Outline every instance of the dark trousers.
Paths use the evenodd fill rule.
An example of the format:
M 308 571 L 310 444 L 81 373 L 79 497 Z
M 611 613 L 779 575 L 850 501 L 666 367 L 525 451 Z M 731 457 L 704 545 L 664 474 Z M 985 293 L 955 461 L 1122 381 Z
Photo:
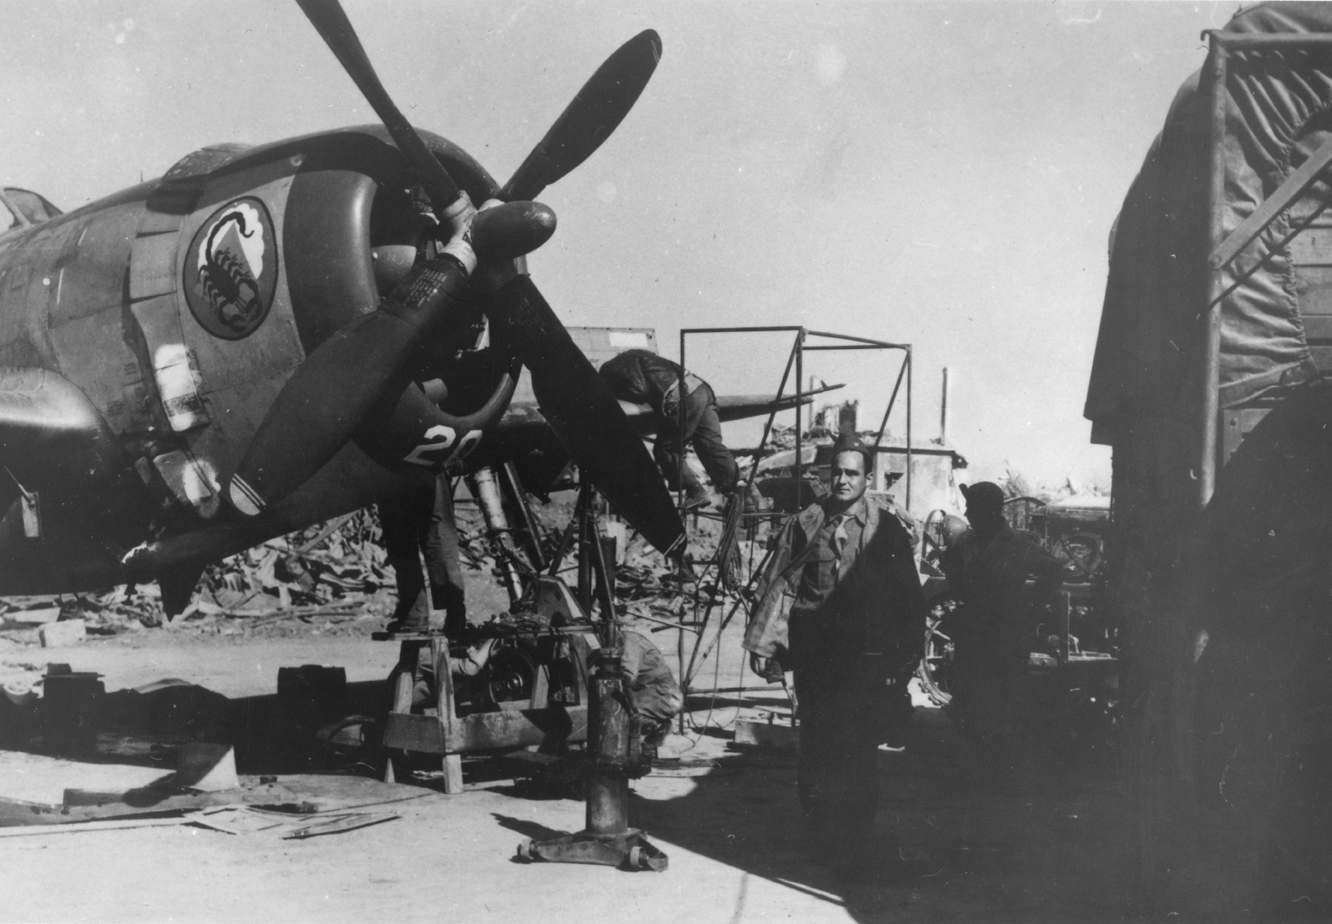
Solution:
M 841 669 L 796 669 L 795 679 L 800 721 L 799 733 L 798 794 L 806 825 L 819 844 L 844 856 L 868 845 L 879 800 L 877 760 L 878 728 L 874 705 L 879 701 L 867 672 L 843 665 Z
M 979 770 L 985 774 L 1012 772 L 1019 757 L 1021 731 L 1024 721 L 1023 689 L 1026 671 L 1025 666 L 1013 656 L 995 657 L 965 652 L 960 645 L 949 681 L 953 697 L 949 709 L 974 747 Z
M 663 406 L 663 418 L 659 423 L 654 452 L 654 457 L 671 490 L 691 490 L 699 486 L 699 481 L 687 464 L 682 466 L 680 456 L 686 443 L 692 446 L 718 492 L 726 495 L 734 489 L 738 479 L 738 468 L 732 455 L 723 442 L 714 394 L 710 386 L 704 384 L 697 387 L 685 398 L 683 428 L 681 428 L 679 404 L 670 400 Z M 682 485 L 680 474 L 683 468 Z
M 431 606 L 446 611 L 444 630 L 447 636 L 456 637 L 466 622 L 465 595 L 459 548 L 459 540 L 453 508 L 452 481 L 442 474 L 433 485 L 424 485 L 380 503 L 379 514 L 387 564 L 394 568 L 399 599 L 392 618 L 411 626 L 424 628 L 429 626 Z M 426 579 L 429 583 L 430 597 L 426 596 Z M 422 554 L 426 570 L 422 570 Z

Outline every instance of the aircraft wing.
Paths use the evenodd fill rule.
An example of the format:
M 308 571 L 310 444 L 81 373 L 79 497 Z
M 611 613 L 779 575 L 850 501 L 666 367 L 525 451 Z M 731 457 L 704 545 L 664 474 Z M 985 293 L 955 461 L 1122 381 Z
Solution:
M 38 368 L 0 369 L 0 594 L 47 592 L 40 587 L 63 582 L 68 587 L 96 586 L 86 574 L 114 574 L 119 557 L 133 545 L 147 525 L 142 511 L 152 509 L 144 484 L 95 407 L 78 387 L 55 372 Z M 32 506 L 24 511 L 16 502 L 22 492 Z
M 793 394 L 780 397 L 768 395 L 733 395 L 717 396 L 718 414 L 721 421 L 725 422 L 766 415 L 774 411 L 788 410 L 796 407 L 796 396 Z M 815 390 L 804 392 L 801 398 L 800 404 L 811 404 L 814 396 L 842 388 L 843 384 L 823 385 Z
M 719 420 L 725 422 L 766 415 L 775 410 L 788 410 L 796 407 L 796 395 L 787 395 L 779 399 L 772 394 L 730 395 L 716 396 Z M 653 412 L 649 406 L 621 400 L 619 404 L 639 432 L 652 433 L 655 429 L 651 421 Z M 811 404 L 814 396 L 842 388 L 843 384 L 822 385 L 818 390 L 805 392 L 801 397 L 801 405 Z

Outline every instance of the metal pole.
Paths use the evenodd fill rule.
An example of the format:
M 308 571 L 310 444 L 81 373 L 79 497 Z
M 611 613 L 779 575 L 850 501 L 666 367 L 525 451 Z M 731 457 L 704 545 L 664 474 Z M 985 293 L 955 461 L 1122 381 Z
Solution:
M 904 354 L 902 363 L 879 428 L 873 448 L 875 461 L 878 461 L 879 451 L 889 418 L 894 405 L 905 374 L 908 367 L 909 354 Z M 908 471 L 907 476 L 909 480 L 910 454 L 908 447 Z
M 811 330 L 805 331 L 801 328 L 808 336 L 823 337 L 861 344 L 865 344 L 880 348 L 888 348 L 905 349 L 909 345 L 893 343 L 829 332 Z M 843 347 L 848 350 L 855 347 Z
M 685 614 L 681 612 L 681 624 L 677 633 L 677 663 L 682 683 L 682 695 L 687 698 L 689 693 L 688 686 L 683 677 L 683 667 L 685 663 L 686 635 L 684 624 Z M 684 449 L 681 441 L 677 458 L 677 506 L 683 509 L 683 479 Z M 684 385 L 683 376 L 685 367 L 687 330 L 681 328 L 679 336 L 680 378 L 678 387 L 682 393 Z M 682 433 L 684 426 L 684 403 L 681 396 L 678 407 L 677 422 L 678 432 Z M 677 715 L 677 733 L 685 734 L 685 709 Z M 679 568 L 693 571 L 682 555 Z M 688 530 L 689 517 L 683 517 L 686 530 Z
M 548 567 L 542 547 L 542 535 L 528 500 L 527 496 L 513 460 L 504 462 L 499 471 L 504 478 L 512 499 L 522 521 L 528 540 L 528 552 L 535 570 L 540 571 Z
M 906 427 L 906 440 L 907 444 L 906 459 L 906 469 L 905 508 L 909 513 L 911 509 L 912 483 L 913 443 L 912 427 L 913 393 L 912 387 L 913 371 L 913 354 L 911 345 L 906 345 L 907 386 Z
M 579 545 L 578 556 L 578 599 L 585 612 L 591 613 L 593 594 L 592 580 L 593 576 L 592 557 L 593 553 L 591 545 L 595 537 L 591 535 L 590 525 L 594 515 L 592 508 L 593 488 L 589 481 L 580 485 L 580 496 L 577 508 Z M 580 471 L 580 479 L 585 477 Z
M 950 383 L 949 379 L 950 371 L 948 367 L 942 367 L 942 385 L 940 415 L 940 445 L 947 445 L 947 440 L 948 407 Z
M 1324 33 L 1240 33 L 1216 31 L 1209 30 L 1206 34 L 1211 39 L 1213 47 L 1220 46 L 1225 50 L 1277 50 L 1322 49 L 1332 45 L 1332 34 Z
M 795 419 L 796 437 L 795 452 L 797 505 L 803 509 L 803 489 L 804 485 L 802 470 L 802 407 L 801 400 L 803 396 L 803 353 L 805 341 L 805 331 L 802 326 L 796 334 L 796 396 Z
M 876 456 L 886 430 L 886 426 L 907 369 L 907 358 L 904 354 L 903 361 L 901 366 L 882 419 L 875 441 L 874 448 Z
M 798 350 L 798 341 L 793 343 L 792 349 L 788 356 L 788 360 L 777 392 L 778 400 L 782 397 L 792 369 Z M 775 407 L 770 413 L 765 423 L 763 432 L 757 448 L 761 451 L 769 438 L 778 411 Z M 760 454 L 756 453 L 751 463 L 748 481 L 752 485 L 761 458 Z
M 1200 402 L 1201 426 L 1198 466 L 1198 503 L 1200 508 L 1206 507 L 1215 492 L 1218 436 L 1221 308 L 1218 297 L 1224 286 L 1223 268 L 1208 268 L 1207 307 L 1202 335 L 1203 361 Z M 1226 88 L 1227 58 L 1226 47 L 1213 35 L 1205 69 L 1210 95 L 1210 125 L 1208 209 L 1209 222 L 1206 254 L 1213 254 L 1224 238 L 1224 201 L 1227 92 Z
M 516 553 L 513 547 L 507 517 L 504 511 L 500 485 L 491 466 L 482 466 L 469 476 L 469 484 L 479 504 L 490 536 L 493 541 L 504 584 L 512 603 L 516 604 L 522 596 L 523 588 L 514 565 Z
M 677 383 L 677 428 L 676 435 L 678 439 L 676 447 L 677 453 L 677 501 L 682 507 L 683 503 L 684 480 L 683 475 L 686 451 L 683 437 L 686 417 L 685 400 L 685 365 L 686 335 L 683 329 L 680 334 L 680 362 Z

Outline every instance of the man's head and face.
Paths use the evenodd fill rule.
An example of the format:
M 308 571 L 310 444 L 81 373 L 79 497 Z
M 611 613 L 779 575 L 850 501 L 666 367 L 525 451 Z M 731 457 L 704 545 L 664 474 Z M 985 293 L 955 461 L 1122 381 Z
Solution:
M 832 514 L 840 513 L 855 504 L 867 490 L 869 449 L 857 439 L 839 438 L 833 448 L 829 505 Z
M 994 534 L 1005 522 L 1003 514 L 1004 495 L 1002 489 L 992 482 L 979 482 L 969 486 L 962 486 L 961 490 L 966 501 L 966 516 L 972 527 L 980 538 L 986 538 Z

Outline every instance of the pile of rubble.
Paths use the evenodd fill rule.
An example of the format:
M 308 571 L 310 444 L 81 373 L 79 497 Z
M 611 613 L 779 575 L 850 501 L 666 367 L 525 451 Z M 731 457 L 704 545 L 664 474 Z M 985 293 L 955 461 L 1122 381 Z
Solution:
M 270 541 L 205 568 L 188 609 L 170 622 L 218 634 L 301 632 L 316 624 L 322 631 L 361 631 L 353 622 L 383 620 L 395 603 L 394 571 L 386 565 L 376 512 L 369 508 Z M 699 581 L 686 581 L 665 558 L 631 530 L 617 575 L 617 589 L 628 613 L 652 622 L 677 624 L 703 603 L 725 595 L 715 570 L 703 566 L 714 557 L 724 528 L 719 518 L 691 517 L 690 552 Z M 113 635 L 165 624 L 159 588 L 154 584 L 123 585 L 100 592 L 0 599 L 0 634 L 22 642 L 37 642 L 35 629 L 57 623 L 79 623 L 61 629 L 91 635 Z M 464 566 L 496 577 L 500 572 L 497 551 L 474 503 L 459 501 L 457 515 Z M 572 498 L 559 495 L 549 501 L 533 500 L 533 511 L 552 553 L 572 515 Z M 740 542 L 741 557 L 745 562 L 763 554 L 760 543 Z M 741 585 L 752 564 L 743 568 Z
M 309 622 L 316 618 L 334 622 L 369 616 L 378 619 L 391 604 L 392 571 L 386 567 L 374 510 L 363 510 L 317 526 L 280 537 L 205 568 L 189 607 L 172 621 L 212 627 L 223 634 L 245 631 L 287 619 Z M 19 631 L 49 624 L 79 622 L 88 635 L 108 635 L 164 625 L 165 619 L 157 584 L 120 585 L 106 591 L 56 596 L 0 598 L 0 629 Z

